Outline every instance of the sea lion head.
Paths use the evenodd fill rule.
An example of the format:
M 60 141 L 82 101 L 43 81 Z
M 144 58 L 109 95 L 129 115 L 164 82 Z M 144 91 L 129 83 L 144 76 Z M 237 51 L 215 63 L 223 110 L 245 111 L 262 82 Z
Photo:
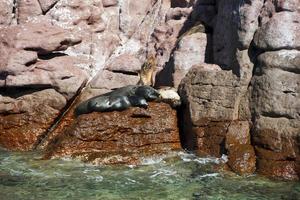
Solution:
M 135 94 L 140 97 L 142 97 L 149 101 L 154 100 L 160 97 L 160 96 L 159 92 L 155 90 L 155 89 L 150 86 L 146 86 L 146 85 L 144 86 L 140 86 L 136 89 Z
M 148 106 L 148 104 L 145 98 L 140 96 L 130 96 L 128 97 L 131 104 L 133 106 L 145 108 L 149 107 Z

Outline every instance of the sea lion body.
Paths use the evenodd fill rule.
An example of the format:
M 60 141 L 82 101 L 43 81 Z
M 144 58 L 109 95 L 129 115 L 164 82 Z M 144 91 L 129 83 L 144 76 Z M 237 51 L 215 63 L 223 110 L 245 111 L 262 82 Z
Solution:
M 146 100 L 151 101 L 156 99 L 159 97 L 159 93 L 153 88 L 149 86 L 137 86 L 129 85 L 131 86 L 126 86 L 105 94 L 100 95 L 87 100 L 81 103 L 76 107 L 75 112 L 76 116 L 93 112 L 98 112 L 119 111 L 124 110 L 132 106 L 136 107 L 140 107 L 147 108 L 148 105 Z
M 137 84 L 140 85 L 145 85 L 154 86 L 155 80 L 156 65 L 156 59 L 154 55 L 151 55 L 147 60 L 141 67 L 141 69 L 139 73 L 140 80 L 139 81 Z

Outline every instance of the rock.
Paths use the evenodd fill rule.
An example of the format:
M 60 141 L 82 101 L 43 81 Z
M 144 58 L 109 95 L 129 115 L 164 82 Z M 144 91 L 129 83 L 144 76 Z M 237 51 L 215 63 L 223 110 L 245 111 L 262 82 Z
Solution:
M 295 161 L 278 161 L 276 162 L 268 160 L 264 160 L 258 159 L 257 161 L 257 165 L 258 173 L 259 173 L 268 177 L 271 177 L 276 179 L 287 180 L 295 180 L 293 181 L 299 180 L 299 177 L 296 170 L 296 165 Z
M 236 146 L 245 145 L 249 145 L 250 143 L 250 131 L 249 122 L 247 121 L 233 121 L 229 126 L 227 131 L 226 138 L 226 148 L 229 149 L 232 147 Z
M 275 9 L 274 1 L 272 0 L 267 0 L 263 2 L 265 3 L 264 4 L 260 12 L 259 19 L 258 17 L 259 23 L 259 25 L 260 27 L 267 23 L 270 19 L 276 12 L 276 7 Z
M 15 75 L 19 74 L 25 71 L 30 71 L 31 69 L 30 65 L 36 62 L 38 58 L 38 55 L 50 54 L 54 51 L 66 50 L 70 46 L 76 44 L 80 42 L 80 38 L 74 38 L 71 33 L 59 27 L 44 22 L 42 23 L 27 23 L 23 25 L 12 26 L 5 28 L 0 31 L 0 54 L 2 62 L 0 63 L 0 67 L 1 73 L 6 73 L 10 74 Z
M 131 0 L 126 0 L 120 4 L 120 29 L 127 37 L 131 37 L 136 30 L 139 29 L 140 24 L 143 20 L 146 15 L 147 12 L 149 12 L 152 6 L 152 0 L 139 1 Z
M 216 17 L 216 23 L 214 28 L 213 39 L 213 47 L 214 63 L 220 65 L 224 69 L 233 69 L 238 68 L 235 63 L 236 57 L 236 53 L 237 49 L 242 50 L 249 48 L 251 42 L 254 34 L 258 27 L 258 23 L 257 23 L 259 12 L 262 6 L 262 1 L 256 0 L 247 1 L 242 4 L 240 2 L 232 0 L 222 0 L 218 2 L 218 13 Z
M 27 23 L 23 25 L 13 26 L 6 28 L 1 30 L 1 42 L 3 46 L 19 49 L 27 50 L 31 51 L 35 51 L 39 54 L 48 54 L 54 51 L 58 51 L 65 50 L 70 46 L 79 43 L 81 39 L 75 37 L 69 32 L 57 26 L 52 25 L 46 22 L 42 22 L 40 23 Z
M 70 125 L 65 133 L 57 137 L 48 147 L 46 157 L 62 157 L 66 156 L 77 157 L 81 160 L 91 162 L 95 164 L 139 164 L 144 156 L 151 156 L 168 152 L 172 150 L 176 150 L 180 149 L 179 134 L 177 124 L 176 111 L 171 109 L 169 105 L 162 103 L 149 103 L 149 106 L 146 110 L 138 108 L 131 108 L 127 110 L 119 112 L 97 113 L 93 113 L 79 116 L 74 123 Z M 162 109 L 166 112 L 161 112 Z
M 256 159 L 254 150 L 253 146 L 249 145 L 236 145 L 238 146 L 231 147 L 228 152 L 228 164 L 233 171 L 241 175 L 247 175 L 252 174 L 255 172 L 256 166 L 255 168 L 256 163 Z
M 131 73 L 135 73 L 137 74 L 141 69 L 142 64 L 141 61 L 134 56 L 129 54 L 123 54 L 118 57 L 117 57 L 109 63 L 107 63 L 106 68 L 108 70 L 112 72 L 116 72 Z
M 102 0 L 102 3 L 104 7 L 114 6 L 118 4 L 118 1 L 116 0 Z
M 15 99 L 7 97 L 0 96 L 0 146 L 9 150 L 27 151 L 32 150 L 39 141 L 43 138 L 47 131 L 49 127 L 53 124 L 60 113 L 60 111 L 66 104 L 66 99 L 60 94 L 53 89 L 44 90 L 35 92 L 28 95 L 25 95 Z M 16 95 L 16 92 L 10 91 Z M 26 92 L 23 88 L 22 92 Z
M 59 0 L 38 0 L 40 4 L 41 8 L 43 12 L 44 13 L 45 13 L 55 5 Z
M 247 2 L 249 2 L 250 3 L 245 3 L 240 7 L 239 12 L 239 17 L 240 19 L 238 33 L 238 39 L 240 44 L 240 48 L 238 49 L 245 49 L 249 48 L 251 42 L 252 42 L 254 34 L 258 28 L 258 18 L 261 10 L 263 6 L 263 2 L 259 0 L 252 0 Z
M 13 0 L 4 0 L 6 1 L 1 1 L 0 4 L 0 27 L 3 26 L 7 26 L 11 24 L 13 17 Z
M 194 65 L 201 64 L 205 62 L 207 56 L 207 40 L 209 36 L 207 34 L 203 33 L 192 33 L 194 34 L 184 36 L 180 41 L 179 41 L 177 50 L 174 53 L 174 70 L 173 79 L 174 87 L 178 87 L 182 78 L 184 78 L 184 77 L 190 68 Z
M 284 11 L 286 12 L 281 12 L 274 14 L 272 18 L 257 31 L 253 40 L 256 47 L 267 51 L 271 51 L 283 49 L 300 49 L 300 43 L 298 39 L 300 36 L 300 24 L 298 19 L 300 19 L 300 13 L 294 12 L 290 12 Z
M 276 51 L 266 52 L 262 54 L 260 54 L 257 58 L 258 64 L 257 62 L 258 67 L 265 68 L 277 68 L 281 69 L 285 71 L 292 72 L 298 74 L 300 73 L 300 51 L 294 50 L 279 50 L 281 51 Z
M 181 97 L 183 102 L 187 105 L 187 109 L 191 112 L 190 113 L 192 124 L 196 125 L 204 119 L 209 119 L 219 121 L 229 121 L 237 119 L 238 115 L 238 111 L 239 91 L 240 91 L 238 78 L 230 71 L 224 71 L 214 65 L 206 64 L 207 68 L 211 65 L 211 70 L 206 70 L 206 68 L 197 66 L 191 68 L 187 75 L 182 81 L 179 87 L 179 93 Z
M 136 75 L 129 75 L 125 73 L 120 72 L 116 73 L 111 72 L 107 70 L 104 70 L 96 75 L 90 84 L 92 88 L 103 89 L 107 89 L 109 90 L 122 87 L 128 85 L 134 85 L 139 81 L 139 77 Z
M 200 21 L 207 26 L 213 28 L 215 19 L 217 13 L 216 10 L 216 6 L 214 5 L 202 5 L 198 3 L 201 1 L 197 1 L 196 5 L 194 7 L 193 12 L 191 12 L 191 19 L 194 21 Z
M 257 67 L 251 84 L 252 86 L 250 103 L 253 119 L 253 141 L 258 157 L 258 171 L 265 175 L 282 179 L 298 179 L 299 170 L 295 164 L 296 160 L 300 157 L 299 150 L 300 117 L 298 111 L 300 107 L 299 101 L 297 100 L 300 92 L 298 85 L 300 84 L 299 67 L 299 52 L 295 50 L 279 50 L 281 51 L 268 52 L 261 54 L 258 58 Z
M 41 8 L 38 0 L 17 0 L 17 8 L 18 10 L 17 15 L 18 13 L 17 19 L 18 23 L 22 24 L 26 22 L 31 18 L 41 15 L 42 15 L 42 10 Z
M 257 69 L 256 75 L 253 79 L 252 104 L 253 111 L 258 115 L 262 115 L 267 117 L 276 118 L 299 119 L 299 114 L 297 111 L 300 106 L 298 99 L 299 93 L 300 75 L 292 72 L 286 71 L 276 68 L 269 68 L 264 65 Z M 276 99 L 276 101 L 273 100 Z
M 5 87 L 30 87 L 34 88 L 36 86 L 45 88 L 50 87 L 56 88 L 57 91 L 66 97 L 69 101 L 85 83 L 87 79 L 87 74 L 83 71 L 75 67 L 77 63 L 77 65 L 82 64 L 82 61 L 76 58 L 68 56 L 64 56 L 60 57 L 56 57 L 52 59 L 43 61 L 39 61 L 30 67 L 30 69 L 20 74 L 16 75 L 7 75 Z
M 277 0 L 276 2 L 275 0 L 276 10 L 277 12 L 284 11 L 300 11 L 300 4 L 299 0 Z

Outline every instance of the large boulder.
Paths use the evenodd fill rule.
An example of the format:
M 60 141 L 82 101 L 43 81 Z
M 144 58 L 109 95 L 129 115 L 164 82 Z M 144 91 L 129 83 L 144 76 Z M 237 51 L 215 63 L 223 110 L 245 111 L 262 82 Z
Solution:
M 300 49 L 300 42 L 298 38 L 300 37 L 300 25 L 299 21 L 300 17 L 300 13 L 296 12 L 291 12 L 285 11 L 283 12 L 275 13 L 271 19 L 261 27 L 256 33 L 253 41 L 256 47 L 262 49 L 266 51 L 271 51 L 283 49 Z
M 194 65 L 201 64 L 205 62 L 207 57 L 209 56 L 207 50 L 207 42 L 209 35 L 199 32 L 195 32 L 197 33 L 186 34 L 188 35 L 183 36 L 181 40 L 179 41 L 177 50 L 174 53 L 174 68 L 173 81 L 174 87 L 176 87 L 177 88 L 180 83 L 180 82 L 184 77 L 190 68 Z
M 250 141 L 250 126 L 247 118 L 241 117 L 240 106 L 242 99 L 244 87 L 239 80 L 239 78 L 230 71 L 225 71 L 216 65 L 202 64 L 202 65 L 192 67 L 179 86 L 179 92 L 181 96 L 184 108 L 183 115 L 183 131 L 184 129 L 183 142 L 184 146 L 189 149 L 195 151 L 201 155 L 211 155 L 219 157 L 223 154 L 228 154 L 229 158 L 229 167 L 236 172 L 240 174 L 252 174 L 255 170 L 255 153 Z
M 148 109 L 143 109 L 134 107 L 120 112 L 116 111 L 103 113 L 95 113 L 81 115 L 65 128 L 65 132 L 55 137 L 46 148 L 47 152 L 45 157 L 49 158 L 70 156 L 71 157 L 78 158 L 84 161 L 91 162 L 95 164 L 139 164 L 144 157 L 163 154 L 171 151 L 180 149 L 179 131 L 177 125 L 177 119 L 176 110 L 173 110 L 168 104 L 162 103 L 150 103 Z
M 14 4 L 13 0 L 5 0 L 0 2 L 0 27 L 3 26 L 7 26 L 11 24 L 13 17 L 13 8 Z
M 86 82 L 88 77 L 86 73 L 79 68 L 87 64 L 79 58 L 66 55 L 59 51 L 65 50 L 70 46 L 79 43 L 81 40 L 75 37 L 69 32 L 57 26 L 44 22 L 37 23 L 27 23 L 20 25 L 15 25 L 1 29 L 0 34 L 0 51 L 1 57 L 0 72 L 1 76 L 0 85 L 0 119 L 1 123 L 0 130 L 0 146 L 10 150 L 18 150 L 25 151 L 34 149 L 39 142 L 43 138 L 59 116 L 69 101 L 75 96 L 78 91 Z
M 59 116 L 60 112 L 66 104 L 66 99 L 60 94 L 53 89 L 48 89 L 40 91 L 26 91 L 22 89 L 20 90 L 24 93 L 28 92 L 30 94 L 21 96 L 15 99 L 7 96 L 0 96 L 0 146 L 10 150 L 27 151 L 32 150 L 45 135 L 47 131 L 55 121 L 55 119 Z M 16 95 L 18 91 L 9 91 Z
M 299 107 L 300 109 L 299 97 L 300 89 L 299 91 L 300 79 L 299 72 L 300 60 L 299 51 L 293 50 L 280 50 L 282 51 L 267 52 L 259 56 L 256 70 L 252 82 L 251 108 L 252 108 L 254 122 L 253 133 L 253 139 L 258 157 L 258 170 L 263 174 L 274 177 L 286 179 L 299 179 L 299 169 L 297 169 L 297 162 L 299 162 L 300 152 L 299 153 L 300 124 Z

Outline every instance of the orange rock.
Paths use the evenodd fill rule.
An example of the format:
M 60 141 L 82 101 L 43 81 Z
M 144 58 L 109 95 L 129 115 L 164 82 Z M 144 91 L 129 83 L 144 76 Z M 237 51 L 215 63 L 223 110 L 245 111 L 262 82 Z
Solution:
M 84 161 L 92 162 L 96 164 L 135 164 L 140 163 L 142 157 L 156 155 L 166 153 L 172 150 L 177 150 L 181 148 L 180 144 L 179 131 L 177 125 L 177 119 L 176 110 L 173 110 L 168 104 L 162 103 L 150 103 L 147 110 L 139 108 L 132 108 L 119 112 L 118 111 L 101 113 L 96 112 L 89 114 L 79 116 L 76 120 L 65 129 L 66 131 L 56 137 L 47 148 L 46 157 L 61 157 L 66 156 L 77 157 Z

